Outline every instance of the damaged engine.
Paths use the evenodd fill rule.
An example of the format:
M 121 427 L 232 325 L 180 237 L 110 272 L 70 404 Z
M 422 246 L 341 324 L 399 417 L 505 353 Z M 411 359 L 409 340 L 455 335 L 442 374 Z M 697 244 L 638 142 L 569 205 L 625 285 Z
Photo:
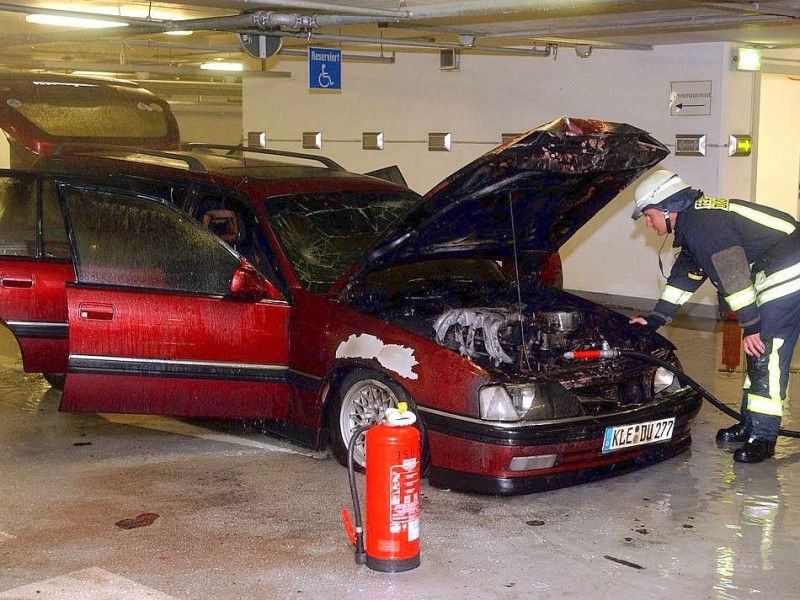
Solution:
M 566 350 L 609 348 L 608 341 L 598 332 L 590 332 L 585 328 L 582 314 L 577 311 L 545 311 L 532 313 L 531 317 L 510 309 L 487 307 L 449 309 L 439 316 L 433 324 L 436 340 L 440 344 L 458 350 L 462 355 L 480 363 L 482 358 L 496 367 L 514 365 L 534 371 L 541 371 L 563 363 L 562 355 Z
M 628 357 L 583 361 L 564 358 L 566 351 L 624 349 L 650 353 L 664 360 L 673 360 L 672 350 L 666 340 L 629 326 L 626 317 L 578 297 L 532 282 L 524 283 L 519 288 L 500 274 L 493 261 L 464 261 L 437 261 L 410 265 L 376 273 L 360 287 L 351 291 L 349 301 L 357 308 L 426 338 L 465 357 L 497 376 L 498 380 L 535 382 L 569 390 L 574 398 L 579 398 L 587 413 L 595 414 L 651 401 L 656 393 L 653 383 L 656 369 L 650 364 Z

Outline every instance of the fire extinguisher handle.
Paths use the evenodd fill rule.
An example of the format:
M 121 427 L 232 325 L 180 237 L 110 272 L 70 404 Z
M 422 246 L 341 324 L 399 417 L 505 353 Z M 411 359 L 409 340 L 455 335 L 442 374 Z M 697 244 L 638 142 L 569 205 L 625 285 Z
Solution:
M 388 408 L 385 412 L 384 419 L 387 425 L 393 426 L 412 425 L 416 422 L 416 415 L 405 407 L 405 403 L 401 403 L 400 407 L 396 408 Z

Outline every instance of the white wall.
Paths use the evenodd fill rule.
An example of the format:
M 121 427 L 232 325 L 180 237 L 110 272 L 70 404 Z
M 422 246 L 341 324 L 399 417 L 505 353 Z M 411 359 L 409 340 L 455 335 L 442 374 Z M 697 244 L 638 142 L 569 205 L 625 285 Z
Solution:
M 798 217 L 798 188 L 800 181 L 800 79 L 786 76 L 764 74 L 761 79 L 760 114 L 758 139 L 770 142 L 758 144 L 756 198 L 759 203 L 768 204 Z
M 662 165 L 678 172 L 686 181 L 710 194 L 750 196 L 750 158 L 727 158 L 727 128 L 751 128 L 753 74 L 731 72 L 728 66 L 730 47 L 722 43 L 657 47 L 652 51 L 596 51 L 589 59 L 578 59 L 571 50 L 561 49 L 556 60 L 526 57 L 464 55 L 458 72 L 443 72 L 438 69 L 438 53 L 400 53 L 394 65 L 344 63 L 342 92 L 309 92 L 305 61 L 280 60 L 276 67 L 294 73 L 291 79 L 245 80 L 243 88 L 243 131 L 266 131 L 270 147 L 299 150 L 302 131 L 323 131 L 323 152 L 352 170 L 363 171 L 398 163 L 412 188 L 422 192 L 498 143 L 502 132 L 522 132 L 563 115 L 627 122 L 648 131 L 670 147 L 677 133 L 705 133 L 710 144 L 707 157 L 668 157 Z M 629 219 L 632 203 L 629 190 L 620 195 L 563 248 L 566 288 L 642 298 L 656 298 L 664 281 L 658 272 L 656 253 L 662 241 Z M 669 94 L 672 81 L 712 81 L 711 115 L 705 116 L 669 116 Z M 451 131 L 454 143 L 452 152 L 427 152 L 427 132 Z M 384 152 L 361 150 L 361 132 L 384 131 L 386 143 Z M 716 302 L 710 290 L 694 297 L 693 301 Z M 666 248 L 662 254 L 668 270 L 672 251 Z M 730 171 L 731 183 L 721 181 L 721 173 Z M 727 87 L 736 93 L 720 102 Z
M 212 143 L 230 145 L 236 145 L 242 143 L 242 112 L 240 104 L 222 108 L 218 104 L 206 107 L 190 105 L 172 104 L 171 107 L 179 126 L 182 142 Z

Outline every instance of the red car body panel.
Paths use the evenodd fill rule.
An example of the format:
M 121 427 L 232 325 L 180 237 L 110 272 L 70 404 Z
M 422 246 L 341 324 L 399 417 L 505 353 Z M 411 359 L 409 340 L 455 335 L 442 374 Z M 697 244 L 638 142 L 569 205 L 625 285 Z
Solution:
M 68 326 L 65 283 L 74 280 L 74 270 L 71 262 L 42 261 L 24 258 L 0 257 L 0 315 L 15 335 L 19 345 L 24 371 L 29 372 L 45 372 L 62 373 L 66 371 L 68 348 Z
M 69 374 L 62 398 L 61 410 L 160 414 L 236 418 L 285 418 L 288 410 L 288 305 L 284 302 L 265 301 L 247 302 L 230 299 L 128 289 L 108 289 L 69 285 L 67 293 L 71 326 L 69 342 L 70 356 Z M 108 394 L 109 375 L 113 375 L 114 393 Z
M 477 406 L 467 403 L 477 397 L 477 389 L 491 379 L 489 374 L 467 359 L 404 329 L 313 294 L 298 289 L 294 294 L 293 315 L 290 332 L 291 340 L 291 366 L 293 371 L 313 374 L 325 382 L 330 374 L 347 367 L 360 366 L 383 372 L 390 376 L 414 398 L 425 398 L 435 394 L 438 401 L 437 408 L 462 414 L 478 416 Z M 413 377 L 392 368 L 391 363 L 373 357 L 337 356 L 337 350 L 352 337 L 366 334 L 377 338 L 383 345 L 412 350 L 417 363 L 412 367 Z

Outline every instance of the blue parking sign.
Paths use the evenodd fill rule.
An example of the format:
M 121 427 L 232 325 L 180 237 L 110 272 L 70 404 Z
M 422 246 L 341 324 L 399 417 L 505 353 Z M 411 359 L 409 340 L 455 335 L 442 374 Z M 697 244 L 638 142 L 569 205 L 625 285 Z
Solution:
M 341 90 L 341 50 L 324 48 L 318 48 L 310 47 L 308 51 L 309 71 L 309 88 L 314 89 L 326 89 Z

